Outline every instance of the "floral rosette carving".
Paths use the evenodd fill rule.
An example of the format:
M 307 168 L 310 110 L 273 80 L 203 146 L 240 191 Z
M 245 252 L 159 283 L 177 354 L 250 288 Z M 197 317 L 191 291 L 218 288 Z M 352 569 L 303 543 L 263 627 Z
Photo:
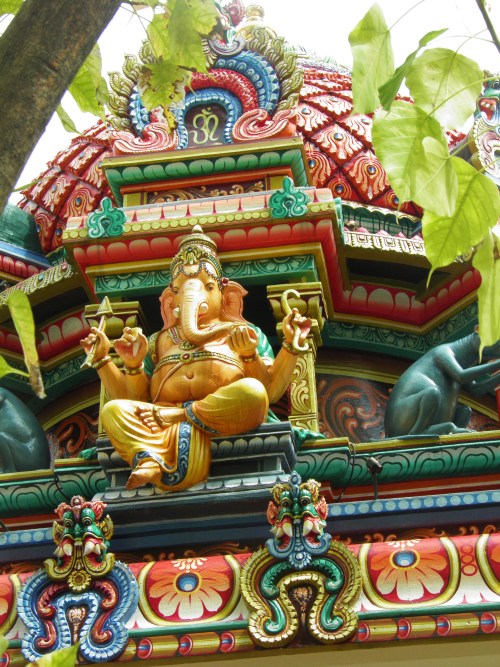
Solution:
M 199 557 L 156 562 L 146 565 L 141 571 L 138 578 L 140 588 L 143 592 L 141 599 L 141 607 L 146 619 L 157 625 L 174 625 L 194 621 L 200 623 L 217 621 L 229 616 L 236 606 L 240 594 L 239 583 L 239 573 L 240 567 L 237 558 L 228 555 L 209 558 Z
M 460 566 L 458 554 L 454 543 L 448 538 L 422 540 L 418 539 L 361 545 L 359 557 L 365 592 L 370 601 L 380 607 L 389 608 L 406 607 L 410 604 L 416 606 L 440 605 L 448 601 L 456 592 L 460 578 Z
M 500 595 L 500 534 L 493 533 L 492 535 L 484 534 L 479 537 L 476 543 L 476 558 L 482 575 L 489 588 L 498 595 Z
M 273 501 L 269 504 L 268 515 L 274 537 L 266 542 L 266 548 L 257 550 L 243 567 L 241 581 L 242 593 L 250 612 L 248 630 L 254 642 L 261 647 L 283 647 L 293 642 L 301 632 L 309 635 L 313 641 L 328 644 L 346 641 L 357 631 L 358 618 L 353 606 L 361 593 L 361 578 L 356 558 L 344 544 L 332 541 L 331 536 L 325 532 L 327 508 L 324 498 L 319 496 L 319 484 L 313 480 L 302 483 L 299 475 L 294 471 L 288 484 L 279 484 L 273 488 Z
M 15 575 L 2 575 L 0 578 L 0 634 L 4 634 L 10 630 L 16 618 L 16 606 L 15 602 L 17 597 L 20 586 L 19 578 Z

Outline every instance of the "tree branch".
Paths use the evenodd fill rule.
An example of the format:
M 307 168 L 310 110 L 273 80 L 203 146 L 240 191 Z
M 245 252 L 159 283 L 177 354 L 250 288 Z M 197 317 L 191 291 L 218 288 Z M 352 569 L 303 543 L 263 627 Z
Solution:
M 0 212 L 4 207 L 7 199 L 13 189 L 26 162 L 66 90 L 103 30 L 114 15 L 120 4 L 120 0 L 86 0 L 80 3 L 73 0 L 52 0 L 48 3 L 37 0 L 26 0 L 0 39 L 0 130 L 2 138 L 2 148 L 0 152 Z
M 498 51 L 500 54 L 500 41 L 485 5 L 485 0 L 476 0 L 476 3 L 481 13 L 486 24 L 487 28 Z

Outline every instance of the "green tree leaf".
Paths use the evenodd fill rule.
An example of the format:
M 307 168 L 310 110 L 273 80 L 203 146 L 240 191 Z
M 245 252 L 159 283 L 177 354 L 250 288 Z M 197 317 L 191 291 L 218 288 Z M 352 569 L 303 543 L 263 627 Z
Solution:
M 161 13 L 155 13 L 152 20 L 148 25 L 146 30 L 155 58 L 159 60 L 161 59 L 166 60 L 169 56 L 170 50 L 167 31 L 168 29 L 168 15 L 163 12 Z
M 374 4 L 349 35 L 349 40 L 353 57 L 352 83 L 353 97 L 353 113 L 371 113 L 380 106 L 378 89 L 394 74 L 394 58 L 392 49 L 390 33 L 379 5 Z
M 185 85 L 189 85 L 191 79 L 192 73 L 179 67 L 171 62 L 160 61 L 146 66 L 138 81 L 141 97 L 146 107 L 150 110 L 159 106 L 163 107 L 169 126 L 171 127 L 175 126 L 175 120 L 168 107 L 183 97 Z
M 402 202 L 411 200 L 428 210 L 438 210 L 447 215 L 451 215 L 455 207 L 457 191 L 457 179 L 450 162 L 447 143 L 439 123 L 416 105 L 403 101 L 395 101 L 390 112 L 379 111 L 375 116 L 372 131 L 373 145 L 376 153 L 388 175 L 389 180 L 396 194 Z
M 447 31 L 447 28 L 428 32 L 421 39 L 416 50 L 409 54 L 404 63 L 397 68 L 391 78 L 379 87 L 379 94 L 380 102 L 386 110 L 389 110 L 409 70 L 420 50 L 426 46 L 431 41 Z
M 57 115 L 59 118 L 63 126 L 66 131 L 71 132 L 78 134 L 79 133 L 73 121 L 64 109 L 60 103 L 56 110 Z
M 482 89 L 483 72 L 474 61 L 452 50 L 441 48 L 427 50 L 413 62 L 406 78 L 406 83 L 416 104 L 429 113 L 446 128 L 457 128 L 464 124 L 475 109 L 477 99 Z
M 170 127 L 175 127 L 175 120 L 168 107 L 183 98 L 185 88 L 190 82 L 193 71 L 208 72 L 201 38 L 210 34 L 218 19 L 218 13 L 213 0 L 168 0 L 168 11 L 155 14 L 148 28 L 148 36 L 158 62 L 145 65 L 139 79 L 139 86 L 141 97 L 146 107 L 150 110 L 158 106 L 162 106 Z
M 219 16 L 218 12 L 213 0 L 185 0 L 185 3 L 189 12 L 193 27 L 201 36 L 208 37 L 215 25 Z
M 8 374 L 13 373 L 27 377 L 29 377 L 29 374 L 16 368 L 11 367 L 5 359 L 0 355 L 0 378 Z
M 30 383 L 36 395 L 40 398 L 45 398 L 45 393 L 40 368 L 38 354 L 36 347 L 35 334 L 35 327 L 32 310 L 27 295 L 21 290 L 12 290 L 7 299 L 7 303 L 17 332 L 23 349 L 24 359 L 29 373 Z
M 69 91 L 75 100 L 82 112 L 88 112 L 105 119 L 104 105 L 107 101 L 109 96 L 108 90 L 106 82 L 101 73 L 102 65 L 102 61 L 99 46 L 96 44 L 78 72 L 70 86 Z
M 1 656 L 5 653 L 8 648 L 9 643 L 5 636 L 1 635 L 0 636 L 0 656 Z
M 34 662 L 28 664 L 27 667 L 73 667 L 76 663 L 80 643 L 78 643 L 69 647 L 54 651 L 38 659 Z
M 19 9 L 22 4 L 23 0 L 0 0 L 0 15 L 15 15 Z
M 432 266 L 432 270 L 452 263 L 458 255 L 462 255 L 468 253 L 472 247 L 480 243 L 497 221 L 500 215 L 500 195 L 496 186 L 490 179 L 460 158 L 452 157 L 451 162 L 458 178 L 458 193 L 455 212 L 450 216 L 443 216 L 426 210 L 422 220 L 426 254 Z
M 500 238 L 496 229 L 492 229 L 486 236 L 482 245 L 473 257 L 473 265 L 481 273 L 481 284 L 478 290 L 479 320 L 479 331 L 481 342 L 481 353 L 484 346 L 492 345 L 500 339 L 500 310 L 498 306 L 500 299 L 500 260 L 498 259 L 500 247 Z
M 206 61 L 201 40 L 201 36 L 207 36 L 217 21 L 218 13 L 212 0 L 170 0 L 168 7 L 170 14 L 168 21 L 168 38 L 172 60 L 180 66 L 194 71 L 207 72 Z
M 163 6 L 168 0 L 141 0 L 141 2 L 136 1 L 132 6 L 133 11 L 137 11 L 141 9 L 148 8 L 155 8 L 159 6 Z

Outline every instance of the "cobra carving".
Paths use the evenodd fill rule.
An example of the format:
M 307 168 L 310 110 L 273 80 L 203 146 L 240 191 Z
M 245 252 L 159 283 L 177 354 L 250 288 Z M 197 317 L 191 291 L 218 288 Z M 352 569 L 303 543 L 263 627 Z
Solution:
M 275 486 L 267 514 L 275 537 L 266 542 L 266 547 L 255 552 L 244 566 L 241 583 L 243 596 L 250 610 L 249 633 L 256 644 L 265 647 L 283 647 L 294 641 L 301 630 L 318 642 L 327 644 L 345 641 L 357 630 L 358 618 L 353 606 L 361 591 L 361 578 L 357 561 L 347 547 L 341 543 L 332 541 L 331 536 L 325 532 L 327 509 L 325 499 L 319 496 L 319 483 L 313 480 L 302 483 L 299 475 L 294 471 L 288 483 Z

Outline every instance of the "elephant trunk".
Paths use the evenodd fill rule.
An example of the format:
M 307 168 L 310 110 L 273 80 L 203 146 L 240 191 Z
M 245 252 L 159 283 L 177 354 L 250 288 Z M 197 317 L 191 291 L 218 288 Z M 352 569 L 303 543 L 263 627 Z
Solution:
M 233 326 L 233 322 L 221 323 L 214 325 L 210 325 L 201 330 L 197 325 L 200 308 L 206 307 L 203 291 L 197 291 L 193 290 L 185 292 L 183 303 L 180 310 L 180 318 L 181 328 L 186 339 L 193 343 L 202 344 L 215 335 L 221 332 L 229 330 Z

